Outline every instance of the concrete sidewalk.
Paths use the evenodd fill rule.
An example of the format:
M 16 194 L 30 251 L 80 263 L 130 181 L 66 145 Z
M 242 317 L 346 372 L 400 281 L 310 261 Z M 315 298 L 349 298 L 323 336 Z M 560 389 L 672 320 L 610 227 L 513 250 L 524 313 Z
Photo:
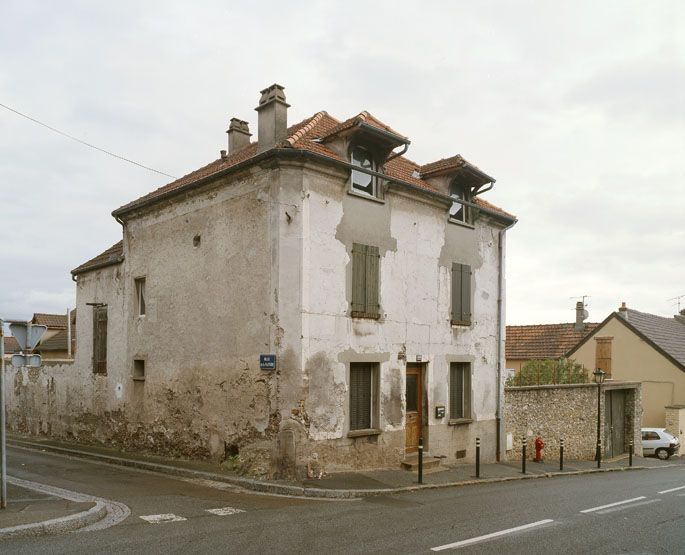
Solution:
M 216 463 L 180 460 L 119 451 L 102 447 L 78 445 L 51 440 L 12 436 L 8 439 L 10 446 L 35 450 L 42 450 L 135 468 L 159 472 L 189 478 L 209 480 L 227 483 L 249 490 L 280 495 L 291 495 L 327 498 L 354 498 L 422 489 L 451 487 L 483 483 L 589 473 L 660 468 L 684 463 L 683 458 L 672 458 L 666 462 L 653 458 L 634 457 L 631 469 L 627 456 L 611 461 L 602 461 L 602 468 L 598 470 L 594 461 L 565 461 L 563 473 L 559 471 L 559 462 L 548 459 L 542 463 L 527 462 L 526 474 L 521 473 L 521 461 L 482 464 L 480 478 L 475 478 L 475 465 L 461 464 L 441 467 L 424 472 L 423 484 L 417 484 L 417 473 L 399 469 L 392 469 L 331 473 L 322 478 L 302 481 L 262 480 L 246 478 Z

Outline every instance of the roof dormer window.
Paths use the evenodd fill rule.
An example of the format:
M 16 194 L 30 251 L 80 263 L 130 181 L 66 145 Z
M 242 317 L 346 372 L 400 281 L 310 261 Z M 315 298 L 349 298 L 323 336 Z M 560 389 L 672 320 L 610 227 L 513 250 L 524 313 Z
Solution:
M 470 207 L 458 201 L 462 201 L 471 202 L 471 194 L 469 188 L 459 183 L 455 179 L 450 186 L 450 195 L 454 200 L 450 209 L 450 219 L 460 223 L 473 224 L 472 211 Z
M 351 175 L 351 187 L 352 191 L 373 197 L 377 197 L 377 181 L 376 177 L 367 173 L 356 170 L 352 170 Z M 350 156 L 352 165 L 372 171 L 377 171 L 375 162 L 371 153 L 366 149 L 360 146 L 356 146 L 352 148 Z

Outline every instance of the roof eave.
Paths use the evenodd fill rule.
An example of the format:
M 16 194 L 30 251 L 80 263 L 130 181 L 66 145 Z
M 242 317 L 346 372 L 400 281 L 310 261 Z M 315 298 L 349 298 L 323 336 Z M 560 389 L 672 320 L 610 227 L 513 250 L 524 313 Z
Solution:
M 70 272 L 72 276 L 75 276 L 93 271 L 109 266 L 120 264 L 124 261 L 124 256 L 120 256 L 115 259 L 105 261 L 89 266 L 83 268 L 79 267 L 75 269 Z

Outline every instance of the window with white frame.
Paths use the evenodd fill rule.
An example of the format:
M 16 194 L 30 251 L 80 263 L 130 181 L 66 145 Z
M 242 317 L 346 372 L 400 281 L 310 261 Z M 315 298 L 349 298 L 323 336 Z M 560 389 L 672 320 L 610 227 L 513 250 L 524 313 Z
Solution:
M 473 223 L 473 210 L 468 206 L 463 204 L 459 201 L 471 202 L 471 194 L 468 188 L 454 181 L 450 186 L 450 195 L 454 200 L 450 209 L 450 219 L 455 221 L 469 224 Z
M 352 170 L 351 179 L 351 190 L 355 192 L 367 195 L 373 197 L 377 197 L 377 180 L 375 176 L 356 170 Z M 377 171 L 376 164 L 370 151 L 360 146 L 356 146 L 352 148 L 350 155 L 351 162 L 354 166 L 373 171 Z
M 135 285 L 136 305 L 136 316 L 144 316 L 146 313 L 146 305 L 145 286 L 146 282 L 145 277 L 141 277 L 134 280 Z

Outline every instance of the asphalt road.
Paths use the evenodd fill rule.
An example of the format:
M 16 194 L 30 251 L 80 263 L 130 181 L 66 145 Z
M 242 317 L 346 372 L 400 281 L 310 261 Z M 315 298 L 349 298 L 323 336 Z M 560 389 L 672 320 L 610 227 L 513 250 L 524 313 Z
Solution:
M 222 490 L 204 483 L 49 454 L 10 449 L 8 460 L 9 475 L 126 503 L 132 512 L 124 522 L 101 531 L 2 541 L 1 553 L 79 553 L 83 552 L 158 553 L 430 553 L 432 549 L 470 553 L 636 553 L 685 553 L 685 465 L 646 471 L 618 472 L 498 483 L 347 501 L 326 501 L 268 496 L 243 492 L 222 484 Z

